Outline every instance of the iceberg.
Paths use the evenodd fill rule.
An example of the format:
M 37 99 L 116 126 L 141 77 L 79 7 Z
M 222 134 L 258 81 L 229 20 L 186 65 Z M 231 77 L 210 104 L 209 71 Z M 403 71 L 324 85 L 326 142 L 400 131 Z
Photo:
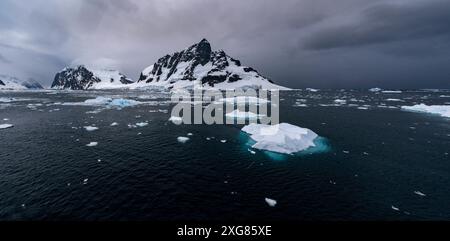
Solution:
M 148 125 L 148 123 L 146 122 L 142 122 L 134 124 L 138 127 L 144 127 Z
M 91 142 L 85 146 L 89 147 L 94 147 L 98 145 L 98 142 Z
M 74 106 L 99 106 L 114 107 L 121 108 L 135 106 L 143 103 L 141 102 L 129 99 L 117 98 L 119 99 L 111 99 L 113 98 L 99 96 L 94 99 L 88 99 L 83 102 L 72 102 L 64 103 L 61 105 Z
M 401 108 L 404 110 L 417 112 L 421 112 L 435 114 L 439 115 L 443 117 L 447 117 L 450 118 L 450 105 L 432 105 L 418 104 L 420 105 L 408 106 L 402 106 Z
M 185 143 L 191 139 L 187 137 L 179 137 L 178 136 L 177 141 L 181 143 Z
M 258 119 L 266 116 L 264 115 L 256 114 L 252 112 L 249 112 L 241 111 L 238 109 L 226 114 L 227 119 L 228 118 L 237 119 L 246 119 L 244 120 L 253 119 L 251 120 Z
M 252 147 L 253 149 L 265 150 L 277 153 L 286 154 L 294 154 L 316 146 L 314 142 L 319 136 L 311 130 L 286 123 L 283 123 L 275 125 L 266 125 L 253 123 L 242 128 L 242 131 L 250 135 L 250 138 L 256 142 Z
M 182 123 L 183 121 L 182 117 L 171 116 L 169 119 L 169 121 L 170 121 L 174 124 L 178 125 Z
M 14 125 L 10 124 L 0 124 L 0 129 L 5 129 L 14 127 Z
M 269 198 L 265 198 L 265 202 L 271 207 L 275 207 L 277 205 L 277 201 Z
M 270 102 L 269 100 L 255 97 L 253 96 L 238 96 L 236 97 L 219 99 L 216 103 L 220 103 L 239 104 L 266 104 Z
M 100 129 L 98 127 L 90 126 L 84 126 L 84 128 L 87 129 L 85 130 L 90 132 L 93 131 Z

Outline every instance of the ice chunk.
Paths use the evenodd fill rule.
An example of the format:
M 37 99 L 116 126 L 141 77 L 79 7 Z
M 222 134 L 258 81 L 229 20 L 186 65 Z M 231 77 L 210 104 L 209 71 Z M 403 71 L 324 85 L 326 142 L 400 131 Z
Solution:
M 396 211 L 400 211 L 400 209 L 392 205 L 391 208 Z
M 141 102 L 133 100 L 127 99 L 113 99 L 109 104 L 110 106 L 121 107 L 128 107 L 137 105 L 141 104 Z
M 85 130 L 90 132 L 93 131 L 100 129 L 98 127 L 90 126 L 84 126 L 84 128 L 87 129 Z
M 383 90 L 380 88 L 372 88 L 368 90 L 371 92 L 379 92 Z
M 169 121 L 170 121 L 175 124 L 178 125 L 182 123 L 183 121 L 182 117 L 171 116 L 169 119 Z
M 83 102 L 70 102 L 64 103 L 61 105 L 76 106 L 78 105 L 83 106 L 100 106 L 113 107 L 120 108 L 129 107 L 141 104 L 143 103 L 141 102 L 129 99 L 117 98 L 119 99 L 111 99 L 113 98 L 99 96 L 94 99 L 88 99 Z
M 265 198 L 265 202 L 271 207 L 275 207 L 277 205 L 277 201 L 269 198 Z
M 444 117 L 449 117 L 450 119 L 450 105 L 430 105 L 430 106 L 423 104 L 418 104 L 420 105 L 408 106 L 402 106 L 401 108 L 404 110 L 418 112 L 422 112 L 440 115 Z
M 120 125 L 116 122 L 114 122 L 109 126 L 115 126 Z
M 311 88 L 306 88 L 307 91 L 313 92 L 317 92 L 320 90 Z
M 226 143 L 228 141 L 226 140 L 221 140 L 221 143 Z
M 185 143 L 189 141 L 191 139 L 187 137 L 179 137 L 177 138 L 178 142 L 183 143 Z
M 382 93 L 393 94 L 398 94 L 402 93 L 402 91 L 394 90 L 386 90 L 382 91 Z
M 346 104 L 347 101 L 342 99 L 337 99 L 333 101 L 336 103 L 339 104 Z
M 413 192 L 417 195 L 422 196 L 423 197 L 427 195 L 419 191 L 418 191 Z
M 0 124 L 0 129 L 4 129 L 11 128 L 15 125 L 9 124 Z
M 226 114 L 227 119 L 228 118 L 239 119 L 246 119 L 244 120 L 253 119 L 258 119 L 263 117 L 266 115 L 262 115 L 251 112 L 239 111 L 241 110 L 237 109 L 231 112 Z
M 266 104 L 270 102 L 269 100 L 255 97 L 253 96 L 235 96 L 237 97 L 225 98 L 220 99 L 216 102 L 221 103 L 226 103 L 235 104 L 233 103 L 240 104 Z
M 91 147 L 94 147 L 98 145 L 98 142 L 90 142 L 90 143 L 85 146 Z
M 148 123 L 146 122 L 142 122 L 134 124 L 138 127 L 144 127 L 148 125 Z
M 309 129 L 303 128 L 286 123 L 283 123 L 275 125 L 271 125 L 255 124 L 253 123 L 242 128 L 242 131 L 248 133 L 252 139 L 256 142 L 252 147 L 256 149 L 263 150 L 286 154 L 291 154 L 299 152 L 315 146 L 314 140 L 319 136 Z

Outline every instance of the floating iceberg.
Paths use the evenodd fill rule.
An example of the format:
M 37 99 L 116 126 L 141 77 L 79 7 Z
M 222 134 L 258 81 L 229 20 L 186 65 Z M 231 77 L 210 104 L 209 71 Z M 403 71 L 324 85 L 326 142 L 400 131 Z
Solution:
M 249 134 L 250 138 L 256 142 L 252 147 L 256 149 L 285 154 L 292 154 L 317 146 L 314 142 L 318 135 L 309 129 L 303 128 L 286 123 L 274 125 L 253 124 L 255 123 L 242 127 L 242 131 Z
M 11 128 L 15 125 L 9 124 L 0 124 L 0 129 L 4 129 Z
M 144 127 L 148 125 L 148 123 L 146 122 L 139 122 L 141 123 L 136 123 L 136 126 L 139 127 Z
M 170 121 L 175 124 L 178 125 L 182 123 L 183 121 L 182 117 L 171 116 L 169 119 L 169 121 Z
M 277 201 L 269 198 L 265 198 L 265 202 L 271 207 L 275 207 L 277 205 Z
M 246 119 L 244 120 L 253 119 L 251 120 L 258 119 L 266 116 L 264 115 L 258 114 L 252 113 L 254 112 L 249 112 L 241 111 L 238 109 L 226 114 L 227 119 L 228 118 L 239 119 Z
M 238 96 L 236 97 L 219 99 L 216 103 L 220 103 L 239 104 L 266 104 L 270 102 L 269 100 L 255 97 L 253 96 Z
M 380 88 L 372 88 L 368 90 L 371 92 L 379 92 L 383 90 Z
M 111 99 L 113 98 L 99 96 L 94 99 L 88 99 L 83 102 L 72 102 L 64 103 L 61 105 L 75 106 L 79 105 L 80 106 L 99 106 L 114 107 L 121 108 L 135 106 L 143 103 L 135 100 L 119 98 L 120 99 Z
M 100 129 L 98 127 L 90 126 L 84 126 L 84 128 L 87 129 L 85 130 L 90 132 L 93 131 Z
M 178 136 L 177 141 L 181 143 L 185 143 L 191 139 L 187 137 L 179 137 Z
M 94 147 L 98 145 L 98 142 L 90 142 L 90 143 L 85 146 L 91 147 Z
M 430 106 L 423 104 L 418 104 L 420 105 L 408 106 L 402 106 L 401 108 L 404 110 L 418 112 L 422 112 L 440 115 L 444 117 L 449 117 L 450 119 L 450 105 L 430 105 Z

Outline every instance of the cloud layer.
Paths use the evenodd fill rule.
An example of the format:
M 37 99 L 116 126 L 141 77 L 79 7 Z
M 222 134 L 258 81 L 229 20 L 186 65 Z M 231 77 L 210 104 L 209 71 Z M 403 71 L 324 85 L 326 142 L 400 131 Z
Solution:
M 204 38 L 209 39 L 215 49 L 223 49 L 230 55 L 241 60 L 244 64 L 254 67 L 278 83 L 291 87 L 348 88 L 379 86 L 389 88 L 450 88 L 450 2 L 446 0 L 287 0 L 280 1 L 243 0 L 152 0 L 1 0 L 0 5 L 0 73 L 26 78 L 32 77 L 49 86 L 55 73 L 67 65 L 83 64 L 118 69 L 132 78 L 137 78 L 139 72 L 165 54 L 180 50 Z

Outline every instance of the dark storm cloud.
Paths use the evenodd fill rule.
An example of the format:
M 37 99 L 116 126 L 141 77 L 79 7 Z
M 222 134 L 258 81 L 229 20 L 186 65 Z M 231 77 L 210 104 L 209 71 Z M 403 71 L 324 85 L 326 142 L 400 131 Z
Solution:
M 450 1 L 440 0 L 271 0 L 119 0 L 1 0 L 0 5 L 0 53 L 4 58 L 0 62 L 0 72 L 24 78 L 34 77 L 49 86 L 55 73 L 66 65 L 83 64 L 101 67 L 116 68 L 135 79 L 142 69 L 152 64 L 161 56 L 180 50 L 204 38 L 208 38 L 215 49 L 223 49 L 230 55 L 255 68 L 278 83 L 293 87 L 365 87 L 377 85 L 384 87 L 449 87 L 450 71 L 450 36 Z
M 444 35 L 450 35 L 450 1 L 444 0 L 439 1 L 430 1 L 414 2 L 410 4 L 391 2 L 384 3 L 370 7 L 362 11 L 360 18 L 355 21 L 339 26 L 330 27 L 319 31 L 315 33 L 306 41 L 305 46 L 311 49 L 327 49 L 343 47 L 351 47 L 405 40 L 426 39 Z

